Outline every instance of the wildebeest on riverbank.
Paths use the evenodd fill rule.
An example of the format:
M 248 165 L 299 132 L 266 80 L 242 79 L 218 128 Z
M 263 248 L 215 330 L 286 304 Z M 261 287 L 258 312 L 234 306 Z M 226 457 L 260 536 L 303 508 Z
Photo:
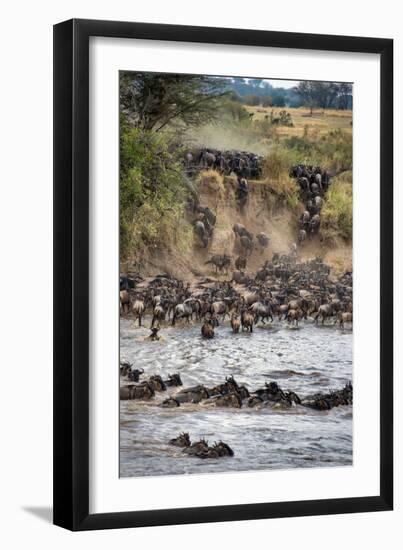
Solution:
M 252 152 L 236 150 L 221 150 L 208 147 L 203 147 L 190 152 L 186 152 L 184 159 L 184 164 L 186 171 L 189 176 L 201 170 L 213 169 L 223 175 L 229 175 L 232 173 L 238 176 L 246 178 L 259 179 L 262 175 L 262 157 Z
M 212 334 L 219 319 L 221 323 L 228 319 L 239 319 L 240 325 L 243 331 L 253 332 L 253 327 L 258 323 L 284 321 L 299 326 L 301 321 L 335 325 L 344 330 L 346 323 L 352 323 L 352 277 L 350 271 L 335 277 L 330 276 L 330 267 L 319 257 L 299 263 L 291 250 L 289 254 L 280 254 L 274 253 L 271 260 L 266 260 L 263 265 L 255 274 L 238 271 L 233 272 L 228 280 L 200 277 L 191 284 L 166 275 L 153 278 L 147 282 L 143 281 L 129 292 L 130 299 L 132 303 L 133 319 L 140 326 L 149 314 L 151 319 L 151 326 L 163 330 L 164 322 L 169 322 L 174 326 L 180 321 L 186 325 L 196 322 L 206 323 L 202 333 L 207 338 L 207 333 Z M 228 273 L 231 259 L 228 254 L 213 255 L 206 263 L 214 266 L 217 273 Z

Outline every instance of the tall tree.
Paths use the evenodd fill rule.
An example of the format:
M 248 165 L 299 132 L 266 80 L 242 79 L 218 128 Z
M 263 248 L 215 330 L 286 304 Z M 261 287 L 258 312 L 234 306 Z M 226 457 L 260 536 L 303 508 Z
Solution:
M 302 104 L 310 108 L 311 114 L 312 114 L 314 108 L 319 107 L 325 109 L 335 107 L 335 108 L 340 107 L 341 104 L 346 106 L 340 108 L 347 108 L 348 100 L 351 94 L 351 85 L 342 83 L 314 81 L 301 81 L 294 91 L 299 95 Z
M 169 124 L 174 123 L 194 126 L 213 120 L 218 112 L 219 100 L 228 93 L 227 83 L 223 80 L 206 76 L 192 75 L 141 73 L 133 73 L 127 72 L 120 75 L 120 97 L 121 111 L 130 125 L 146 130 L 160 131 Z
M 349 105 L 351 105 L 352 97 L 352 84 L 348 83 L 341 83 L 339 84 L 339 88 L 338 107 L 341 109 L 345 109 L 349 108 Z
M 306 81 L 300 81 L 298 85 L 295 89 L 295 91 L 299 96 L 301 100 L 301 103 L 310 109 L 310 114 L 313 115 L 313 109 L 318 106 L 318 96 L 316 86 L 316 81 L 310 81 L 304 80 Z

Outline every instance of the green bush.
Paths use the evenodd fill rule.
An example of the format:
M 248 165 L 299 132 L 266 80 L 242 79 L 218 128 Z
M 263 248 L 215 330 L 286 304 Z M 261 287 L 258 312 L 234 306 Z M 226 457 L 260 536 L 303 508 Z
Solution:
M 325 241 L 332 242 L 339 236 L 348 241 L 352 240 L 353 229 L 353 205 L 352 182 L 352 171 L 347 171 L 334 178 L 328 191 L 321 214 L 321 233 Z
M 120 149 L 120 244 L 121 258 L 126 259 L 139 256 L 147 248 L 156 248 L 163 242 L 181 238 L 183 233 L 179 229 L 181 225 L 188 191 L 182 177 L 182 166 L 178 156 L 181 150 L 167 135 L 133 128 L 128 128 L 123 125 L 121 130 Z

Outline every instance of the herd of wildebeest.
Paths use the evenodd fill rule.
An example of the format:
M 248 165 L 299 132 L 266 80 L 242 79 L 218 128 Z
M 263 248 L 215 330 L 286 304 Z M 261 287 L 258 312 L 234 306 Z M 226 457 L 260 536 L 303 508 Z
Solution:
M 351 405 L 353 401 L 353 386 L 349 381 L 343 388 L 325 393 L 318 393 L 302 397 L 290 390 L 284 390 L 275 382 L 267 383 L 262 387 L 250 391 L 245 385 L 241 385 L 231 376 L 226 378 L 225 383 L 209 386 L 202 384 L 181 389 L 182 381 L 179 374 L 169 375 L 167 380 L 163 380 L 160 375 L 154 375 L 143 381 L 139 380 L 144 371 L 134 368 L 130 362 L 121 362 L 121 376 L 128 381 L 136 381 L 138 384 L 126 383 L 120 387 L 120 400 L 127 400 L 136 399 L 148 401 L 154 399 L 157 393 L 166 391 L 173 386 L 178 390 L 159 403 L 158 407 L 167 408 L 176 408 L 188 404 L 197 404 L 202 407 L 235 408 L 239 409 L 243 407 L 256 408 L 290 408 L 296 406 L 301 406 L 321 411 L 325 411 L 341 405 Z M 170 444 L 187 449 L 185 453 L 202 458 L 215 458 L 234 455 L 233 451 L 226 443 L 220 442 L 211 448 L 204 439 L 192 444 L 187 433 L 182 433 L 176 438 L 170 440 Z
M 326 170 L 322 170 L 319 166 L 313 166 L 300 164 L 293 167 L 290 171 L 290 176 L 296 179 L 299 191 L 299 197 L 305 208 L 300 217 L 297 238 L 293 247 L 302 246 L 304 242 L 318 233 L 321 221 L 321 211 L 324 201 L 324 197 L 330 185 L 330 177 Z M 194 221 L 194 230 L 196 238 L 205 249 L 211 244 L 216 223 L 216 215 L 209 207 L 196 203 L 193 208 L 195 216 Z M 237 237 L 244 256 L 250 255 L 256 247 L 261 253 L 268 247 L 270 239 L 267 233 L 261 232 L 256 235 L 247 230 L 245 226 L 240 223 L 235 223 L 233 229 Z M 233 170 L 238 177 L 237 198 L 241 213 L 247 201 L 249 191 L 244 169 Z M 259 157 L 255 157 L 259 167 Z M 249 167 L 247 173 L 251 172 Z
M 299 192 L 300 200 L 305 204 L 305 209 L 300 218 L 300 224 L 298 236 L 298 242 L 300 246 L 306 239 L 319 231 L 321 219 L 320 215 L 323 204 L 323 198 L 329 188 L 330 182 L 330 177 L 327 171 L 322 169 L 318 166 L 313 166 L 300 164 L 293 167 L 290 172 L 290 177 L 295 178 L 299 186 Z
M 236 258 L 227 252 L 212 255 L 204 264 L 211 265 L 212 275 L 195 278 L 191 284 L 168 274 L 162 274 L 146 278 L 137 273 L 123 274 L 120 278 L 120 312 L 141 326 L 149 319 L 150 341 L 159 341 L 164 327 L 200 323 L 201 338 L 209 340 L 217 336 L 215 328 L 229 320 L 228 329 L 236 335 L 245 331 L 251 334 L 257 325 L 278 322 L 297 327 L 301 320 L 331 324 L 344 328 L 346 324 L 352 324 L 352 272 L 346 272 L 337 276 L 331 276 L 330 267 L 319 257 L 304 261 L 299 260 L 299 251 L 304 241 L 318 231 L 323 200 L 330 183 L 330 175 L 319 167 L 300 165 L 291 168 L 290 173 L 298 185 L 300 197 L 306 208 L 300 218 L 297 242 L 293 243 L 286 254 L 273 253 L 271 259 L 263 262 L 260 269 L 254 272 L 246 271 L 251 254 L 257 249 L 263 256 L 270 243 L 270 237 L 262 232 L 254 236 L 242 223 L 234 223 L 235 249 L 239 251 Z M 327 410 L 339 405 L 352 403 L 352 387 L 350 383 L 340 390 L 301 397 L 294 392 L 281 389 L 275 381 L 253 391 L 229 377 L 222 385 L 211 387 L 203 385 L 178 390 L 159 405 L 165 408 L 178 407 L 185 403 L 211 404 L 218 407 L 304 406 L 320 410 Z M 190 152 L 185 159 L 189 173 L 194 166 L 216 169 L 224 174 L 235 173 L 239 178 L 258 177 L 261 173 L 261 158 L 249 153 L 233 151 L 218 151 L 204 148 L 196 154 Z M 121 365 L 121 374 L 125 382 L 120 389 L 120 398 L 124 400 L 135 399 L 148 400 L 171 386 L 177 387 L 182 385 L 180 374 L 172 374 L 165 381 L 158 374 L 140 382 L 143 371 L 124 361 Z M 189 436 L 185 433 L 174 439 L 170 443 L 184 448 L 187 453 L 204 458 L 233 455 L 233 451 L 222 441 L 210 448 L 204 440 L 191 444 Z M 194 224 L 196 236 L 205 248 L 211 240 L 216 222 L 216 214 L 208 207 L 196 203 Z
M 138 274 L 120 276 L 120 309 L 122 315 L 129 315 L 141 326 L 146 315 L 151 316 L 150 327 L 151 331 L 150 340 L 159 339 L 158 333 L 165 322 L 175 326 L 179 321 L 187 323 L 194 321 L 201 323 L 201 335 L 205 338 L 214 338 L 214 328 L 229 318 L 232 331 L 236 333 L 243 331 L 253 332 L 253 327 L 260 322 L 283 320 L 297 326 L 300 320 L 312 318 L 315 323 L 329 321 L 343 328 L 346 323 L 352 323 L 352 272 L 346 272 L 332 279 L 329 266 L 319 257 L 305 261 L 298 261 L 298 250 L 293 248 L 288 254 L 275 254 L 254 273 L 246 273 L 248 258 L 241 256 L 236 258 L 231 278 L 224 280 L 208 277 L 200 277 L 191 284 L 166 274 L 144 279 Z M 231 256 L 224 254 L 213 256 L 207 263 L 211 263 L 217 272 L 228 274 L 233 262 Z
M 185 154 L 184 163 L 187 174 L 191 175 L 202 170 L 213 169 L 223 175 L 229 176 L 231 173 L 244 178 L 259 179 L 262 174 L 262 167 L 263 157 L 248 151 L 230 150 L 221 150 L 204 147 L 203 148 L 189 151 Z
M 291 390 L 284 390 L 275 382 L 265 383 L 264 387 L 254 390 L 250 390 L 244 385 L 239 385 L 232 375 L 221 384 L 209 386 L 202 384 L 181 389 L 158 404 L 163 408 L 176 408 L 188 403 L 220 407 L 241 408 L 245 406 L 260 408 L 264 407 L 287 408 L 299 405 L 318 410 L 329 410 L 336 406 L 352 404 L 352 383 L 347 383 L 342 389 L 338 390 L 301 397 Z M 129 383 L 120 386 L 120 400 L 127 400 L 138 399 L 147 401 L 153 399 L 158 392 L 164 392 L 173 387 L 177 388 L 183 385 L 181 378 L 178 373 L 168 375 L 168 379 L 164 380 L 160 375 L 153 375 L 140 382 L 140 378 L 144 373 L 143 369 L 137 369 L 129 362 L 123 360 L 120 364 L 120 375 L 128 382 L 137 382 L 137 384 Z

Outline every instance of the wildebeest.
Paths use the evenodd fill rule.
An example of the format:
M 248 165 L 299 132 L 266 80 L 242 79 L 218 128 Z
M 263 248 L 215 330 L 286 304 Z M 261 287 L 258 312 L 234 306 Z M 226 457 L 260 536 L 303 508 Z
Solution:
M 216 223 L 216 216 L 213 212 L 209 207 L 198 206 L 197 209 L 198 212 L 203 214 L 205 219 L 206 219 L 211 227 L 214 227 Z
M 246 282 L 247 278 L 245 275 L 246 274 L 242 271 L 234 271 L 232 275 L 232 282 L 234 282 L 238 284 L 243 284 Z
M 244 250 L 246 255 L 251 255 L 253 251 L 254 247 L 253 239 L 252 241 L 247 235 L 240 237 L 240 244 L 241 246 Z
M 268 321 L 269 317 L 273 323 L 272 309 L 270 304 L 261 302 L 256 302 L 250 307 L 249 311 L 254 315 L 254 323 L 257 324 L 260 318 L 264 325 L 266 318 Z
M 182 432 L 178 437 L 174 438 L 169 441 L 170 444 L 181 448 L 188 447 L 191 445 L 191 441 L 189 435 L 190 434 L 186 432 Z
M 209 152 L 205 149 L 206 150 L 202 150 L 199 156 L 199 165 L 205 168 L 213 168 L 216 160 L 216 158 L 214 154 Z
M 234 452 L 229 446 L 229 445 L 221 441 L 218 442 L 220 443 L 214 443 L 213 448 L 213 449 L 220 457 L 225 456 L 234 456 Z
M 202 399 L 206 399 L 210 396 L 208 390 L 202 384 L 197 386 L 188 388 L 181 390 L 175 395 L 175 399 L 180 403 L 199 403 Z
M 180 406 L 180 402 L 175 399 L 176 398 L 170 397 L 166 399 L 159 405 L 159 406 L 163 408 L 175 408 Z
M 298 243 L 301 245 L 306 239 L 306 233 L 305 229 L 300 229 L 298 233 Z
M 241 319 L 242 331 L 246 330 L 251 333 L 253 332 L 253 328 L 254 318 L 253 314 L 251 313 L 247 310 L 243 309 L 241 313 Z
M 133 366 L 133 364 L 127 361 L 120 361 L 120 375 L 123 376 L 127 376 L 128 374 L 131 370 Z
M 297 309 L 289 309 L 287 313 L 287 321 L 295 324 L 298 327 L 298 323 L 301 318 L 303 314 L 301 309 L 299 308 L 295 308 Z
M 235 261 L 235 267 L 237 270 L 241 270 L 246 268 L 247 263 L 247 259 L 246 256 L 239 256 Z
M 350 312 L 340 312 L 342 311 L 338 312 L 336 322 L 339 322 L 340 328 L 344 329 L 344 324 L 345 322 L 349 322 L 352 323 L 353 319 L 352 313 Z
M 250 292 L 246 292 L 243 297 L 243 301 L 246 306 L 250 306 L 251 305 L 259 300 L 259 296 L 258 292 L 252 291 L 248 291 Z
M 129 312 L 131 300 L 129 291 L 127 290 L 121 290 L 120 293 L 120 308 L 122 313 L 125 314 Z
M 213 323 L 211 319 L 206 319 L 202 325 L 201 330 L 202 337 L 209 339 L 215 338 L 214 337 L 214 327 Z
M 220 272 L 224 270 L 227 274 L 229 268 L 231 264 L 231 257 L 225 254 L 223 255 L 213 255 L 211 259 L 205 262 L 205 265 L 210 264 L 214 265 L 216 272 L 220 271 Z
M 311 234 L 312 234 L 318 231 L 320 224 L 320 218 L 319 214 L 315 214 L 310 221 L 309 228 Z
M 319 410 L 327 410 L 342 405 L 351 405 L 353 402 L 353 388 L 350 382 L 345 385 L 345 387 L 339 390 L 334 390 L 327 393 L 320 393 L 305 397 L 301 402 L 303 406 Z
M 253 234 L 247 230 L 245 226 L 239 223 L 235 223 L 233 227 L 233 230 L 236 236 L 240 237 L 240 238 L 244 236 L 248 237 L 251 240 L 253 240 Z
M 314 321 L 317 325 L 319 317 L 322 317 L 322 324 L 324 324 L 325 320 L 330 317 L 333 316 L 334 312 L 334 306 L 330 303 L 326 303 L 328 304 L 323 304 L 319 306 L 317 314 L 314 317 Z
M 186 302 L 188 303 L 182 303 L 175 306 L 172 321 L 172 326 L 175 326 L 176 320 L 179 319 L 186 319 L 188 323 L 189 323 L 193 313 L 193 308 L 190 302 Z
M 284 317 L 286 318 L 289 307 L 289 305 L 287 304 L 282 304 L 278 306 L 277 311 L 278 315 L 278 319 L 279 321 L 282 319 L 282 315 L 286 316 Z
M 216 319 L 219 315 L 222 315 L 224 320 L 227 313 L 228 312 L 228 308 L 227 304 L 223 301 L 214 301 L 211 305 L 210 310 L 211 314 L 215 316 Z
M 262 404 L 263 403 L 263 399 L 257 395 L 253 395 L 255 396 L 251 396 L 248 401 L 248 407 L 255 407 Z
M 314 204 L 316 208 L 320 210 L 322 207 L 323 201 L 321 197 L 320 196 L 316 196 L 314 199 Z
M 270 274 L 270 270 L 267 268 L 263 268 L 258 271 L 257 271 L 255 279 L 257 281 L 266 281 Z
M 234 392 L 223 395 L 216 395 L 211 397 L 206 400 L 206 404 L 211 404 L 218 407 L 227 407 L 242 408 L 242 400 L 239 394 Z
M 301 216 L 300 223 L 301 229 L 305 229 L 309 227 L 310 215 L 309 211 L 307 210 L 305 210 Z
M 131 277 L 124 275 L 120 275 L 120 290 L 126 290 L 133 289 L 135 286 L 135 279 L 132 277 Z
M 160 327 L 158 323 L 155 326 L 151 327 L 150 331 L 151 331 L 149 336 L 146 338 L 150 341 L 159 341 L 161 337 L 159 335 Z
M 234 333 L 239 333 L 241 322 L 237 313 L 232 313 L 230 323 L 231 323 L 231 327 Z
M 152 388 L 156 391 L 166 391 L 166 386 L 161 376 L 159 375 L 153 375 L 149 378 L 148 382 Z
M 164 380 L 165 385 L 168 386 L 175 386 L 175 387 L 184 385 L 183 384 L 180 375 L 177 373 L 173 374 L 168 374 L 168 380 Z
M 139 381 L 140 375 L 144 373 L 144 370 L 142 369 L 135 369 L 131 368 L 127 375 L 128 379 L 134 382 L 138 382 Z
M 194 225 L 195 234 L 196 234 L 205 249 L 208 245 L 209 241 L 209 236 L 204 223 L 201 221 L 196 221 Z
M 256 238 L 261 249 L 261 253 L 268 247 L 270 239 L 269 238 L 265 233 L 262 232 L 256 235 Z
M 132 307 L 132 311 L 134 316 L 134 323 L 137 318 L 140 326 L 141 326 L 141 323 L 142 317 L 145 311 L 145 307 L 144 300 L 140 298 L 137 298 L 134 302 Z
M 200 441 L 193 443 L 189 446 L 184 448 L 183 452 L 190 455 L 197 455 L 201 453 L 207 453 L 209 448 L 208 446 L 208 442 L 206 440 L 202 439 Z
M 155 396 L 155 392 L 153 388 L 147 380 L 137 385 L 134 384 L 122 386 L 120 388 L 120 399 L 123 400 L 139 399 L 140 400 L 148 400 Z
M 166 315 L 166 311 L 163 306 L 159 303 L 154 307 L 153 311 L 153 315 L 151 323 L 151 328 L 153 328 L 156 322 L 160 322 L 165 320 Z
M 194 158 L 192 153 L 191 152 L 187 152 L 185 155 L 184 159 L 185 169 L 188 175 L 191 176 L 193 172 L 194 168 Z

